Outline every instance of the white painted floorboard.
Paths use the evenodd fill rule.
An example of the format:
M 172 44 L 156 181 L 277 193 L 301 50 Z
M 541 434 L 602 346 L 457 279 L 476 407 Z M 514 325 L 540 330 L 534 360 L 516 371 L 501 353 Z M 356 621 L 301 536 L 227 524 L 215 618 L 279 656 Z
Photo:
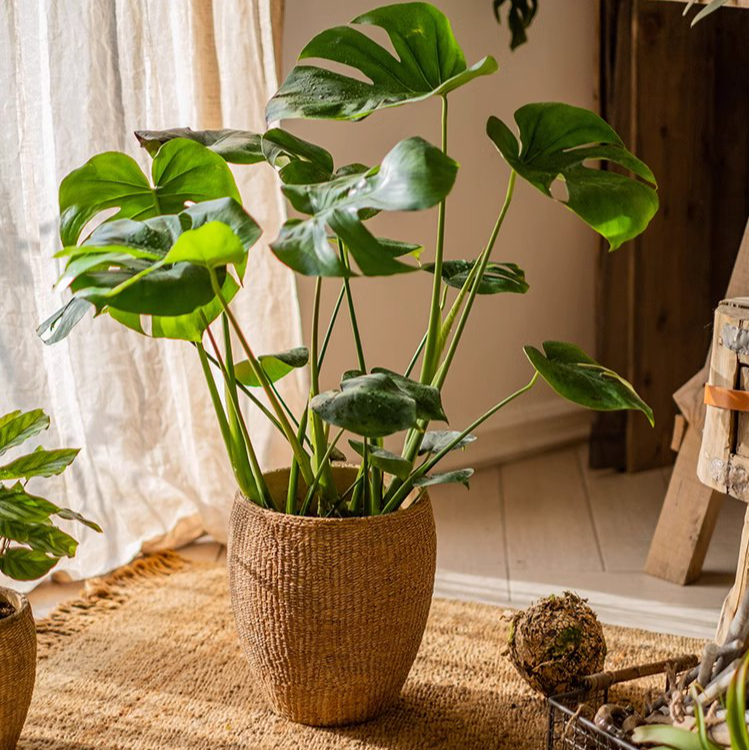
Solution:
M 587 455 L 584 447 L 573 447 L 496 467 L 483 468 L 472 479 L 470 492 L 455 484 L 432 489 L 438 534 L 438 570 L 435 595 L 480 601 L 506 607 L 522 607 L 547 594 L 573 588 L 588 599 L 605 622 L 709 638 L 716 626 L 721 604 L 733 581 L 745 508 L 742 503 L 728 499 L 721 514 L 700 581 L 686 588 L 644 575 L 642 569 L 664 497 L 669 471 L 660 469 L 632 475 L 587 469 Z M 45 616 L 58 602 L 75 596 L 82 584 L 45 584 L 30 595 L 37 617 Z M 223 547 L 205 538 L 180 551 L 190 558 L 210 560 L 226 559 Z

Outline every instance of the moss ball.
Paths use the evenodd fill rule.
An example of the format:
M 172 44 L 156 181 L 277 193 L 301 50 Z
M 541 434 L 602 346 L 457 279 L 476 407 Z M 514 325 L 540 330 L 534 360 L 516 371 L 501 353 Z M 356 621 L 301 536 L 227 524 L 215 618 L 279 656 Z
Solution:
M 606 643 L 600 622 L 585 600 L 571 592 L 566 592 L 561 596 L 552 595 L 539 601 L 525 611 L 517 612 L 512 618 L 509 637 L 509 657 L 514 666 L 531 687 L 547 696 L 567 692 L 575 688 L 581 677 L 602 671 L 607 651 Z

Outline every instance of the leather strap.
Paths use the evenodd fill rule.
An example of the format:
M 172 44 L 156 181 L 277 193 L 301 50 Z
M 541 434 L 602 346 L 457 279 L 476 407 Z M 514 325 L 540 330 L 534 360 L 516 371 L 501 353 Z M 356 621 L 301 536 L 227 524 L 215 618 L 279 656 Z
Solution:
M 709 406 L 734 411 L 749 412 L 749 391 L 734 390 L 707 384 L 705 386 L 704 403 Z

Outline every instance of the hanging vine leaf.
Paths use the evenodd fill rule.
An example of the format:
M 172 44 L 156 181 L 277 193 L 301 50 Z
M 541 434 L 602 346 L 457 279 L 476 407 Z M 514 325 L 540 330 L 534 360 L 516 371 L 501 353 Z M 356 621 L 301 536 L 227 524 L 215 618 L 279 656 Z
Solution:
M 573 344 L 553 341 L 548 341 L 543 344 L 544 353 L 531 346 L 523 347 L 526 355 L 535 369 L 560 396 L 587 408 L 600 411 L 633 410 L 640 410 L 653 426 L 654 422 L 652 409 L 637 394 L 632 385 L 616 373 L 598 363 Z
M 567 200 L 560 201 L 609 241 L 611 251 L 643 232 L 658 209 L 658 198 L 655 190 L 656 182 L 651 170 L 625 148 L 620 138 L 607 123 L 591 111 L 559 103 L 536 103 L 523 106 L 514 114 L 520 135 L 520 143 L 506 125 L 496 117 L 490 117 L 487 123 L 487 134 L 513 170 L 547 196 L 552 197 L 551 186 L 558 178 L 564 181 L 568 194 Z M 614 172 L 588 167 L 587 162 L 608 161 L 624 167 L 643 181 Z
M 312 217 L 304 220 L 294 219 L 287 221 L 271 247 L 278 258 L 297 272 L 313 276 L 351 276 L 328 239 L 328 227 L 343 241 L 362 273 L 367 276 L 388 275 L 411 271 L 417 268 L 397 260 L 387 245 L 383 246 L 363 225 L 361 212 L 366 210 L 409 211 L 425 209 L 435 205 L 448 194 L 455 180 L 458 164 L 422 139 L 415 137 L 400 142 L 384 158 L 381 165 L 361 174 L 342 176 L 322 184 L 284 185 L 283 191 L 295 209 Z
M 275 354 L 261 355 L 258 358 L 265 373 L 271 382 L 276 382 L 296 369 L 304 367 L 309 362 L 309 350 L 305 347 L 298 347 L 287 351 Z M 235 364 L 234 372 L 238 381 L 249 387 L 259 387 L 261 384 L 255 375 L 248 360 L 244 360 Z
M 311 40 L 298 56 L 300 60 L 315 58 L 349 66 L 367 78 L 368 82 L 320 67 L 308 65 L 296 65 L 266 108 L 266 117 L 269 122 L 287 118 L 315 118 L 360 120 L 377 110 L 423 100 L 436 95 L 445 95 L 476 77 L 495 73 L 497 64 L 493 57 L 486 57 L 471 67 L 467 67 L 464 54 L 453 34 L 450 22 L 443 13 L 428 3 L 412 2 L 381 7 L 354 18 L 353 24 L 378 26 L 387 32 L 397 57 L 357 29 L 347 26 L 334 27 L 319 34 Z
M 512 293 L 525 294 L 529 289 L 523 270 L 513 263 L 500 263 L 490 262 L 487 266 L 476 293 L 486 295 L 501 293 Z M 454 260 L 443 261 L 442 277 L 447 285 L 459 289 L 463 287 L 476 261 Z M 421 267 L 430 273 L 434 273 L 434 264 L 426 264 Z
M 507 19 L 511 34 L 511 40 L 510 47 L 513 51 L 519 46 L 527 42 L 527 36 L 526 29 L 530 26 L 536 15 L 538 6 L 537 0 L 509 0 L 510 4 L 507 15 Z M 507 0 L 493 0 L 493 9 L 495 17 L 498 23 L 501 23 L 500 10 Z

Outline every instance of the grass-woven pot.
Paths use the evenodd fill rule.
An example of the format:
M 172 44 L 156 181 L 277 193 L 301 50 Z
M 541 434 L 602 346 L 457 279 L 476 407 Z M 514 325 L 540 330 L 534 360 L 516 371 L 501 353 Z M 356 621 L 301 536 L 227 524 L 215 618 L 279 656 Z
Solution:
M 377 517 L 340 519 L 291 516 L 262 509 L 237 493 L 229 527 L 228 564 L 231 599 L 240 640 L 255 677 L 259 681 L 273 711 L 293 721 L 314 726 L 344 725 L 371 719 L 396 701 L 416 656 L 426 624 L 434 585 L 436 538 L 433 514 L 428 495 L 404 510 Z M 270 472 L 265 479 L 274 498 L 284 503 L 289 470 Z M 341 492 L 355 480 L 356 468 L 334 468 L 335 481 Z
M 0 620 L 0 750 L 11 750 L 15 748 L 25 722 L 34 687 L 36 668 L 36 632 L 30 604 L 24 596 L 8 589 L 0 588 L 0 601 L 7 602 L 16 609 L 14 614 Z

